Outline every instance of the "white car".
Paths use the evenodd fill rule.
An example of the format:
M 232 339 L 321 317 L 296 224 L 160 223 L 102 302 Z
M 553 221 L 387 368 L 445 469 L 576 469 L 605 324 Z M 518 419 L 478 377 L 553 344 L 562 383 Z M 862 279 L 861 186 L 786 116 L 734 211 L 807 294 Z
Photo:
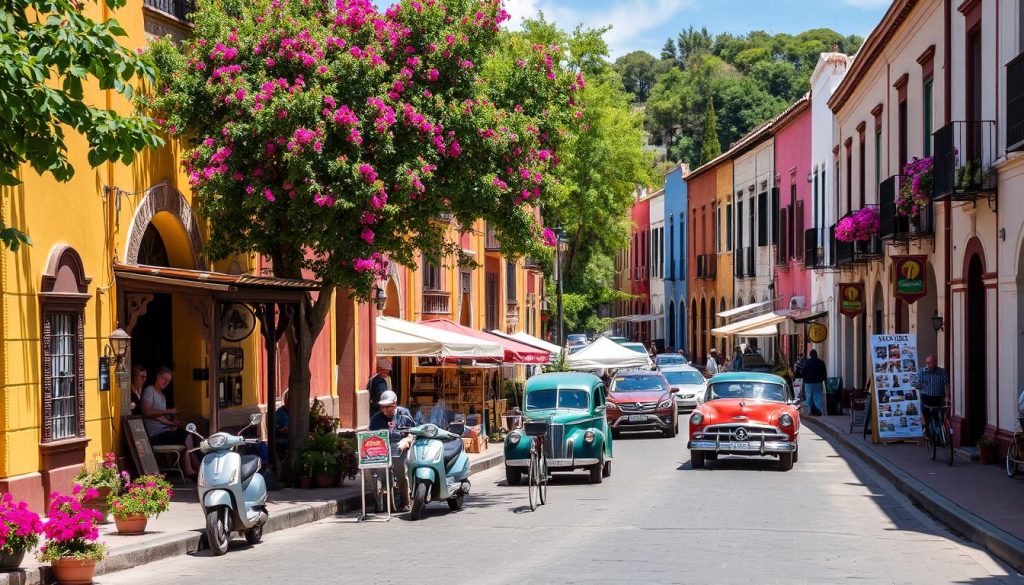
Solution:
M 677 407 L 680 413 L 685 413 L 693 410 L 702 402 L 707 388 L 707 379 L 695 368 L 687 365 L 671 366 L 666 366 L 658 368 L 668 381 L 673 391 L 678 390 L 675 394 Z

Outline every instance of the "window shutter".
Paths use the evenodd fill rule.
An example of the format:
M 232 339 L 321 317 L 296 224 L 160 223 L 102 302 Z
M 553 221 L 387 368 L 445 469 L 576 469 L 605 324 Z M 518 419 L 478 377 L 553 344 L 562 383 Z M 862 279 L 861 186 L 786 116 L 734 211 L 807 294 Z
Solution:
M 800 200 L 795 203 L 795 216 L 793 224 L 795 227 L 795 232 L 797 236 L 795 237 L 796 247 L 794 256 L 798 258 L 803 258 L 805 253 L 804 246 L 804 238 L 800 236 L 804 233 L 804 201 Z
M 780 242 L 777 253 L 779 264 L 785 264 L 790 256 L 788 254 L 789 250 L 789 237 L 783 237 Z M 784 234 L 788 234 L 790 208 L 788 206 L 782 209 L 778 217 L 780 220 L 779 225 L 780 229 Z
M 768 192 L 763 192 L 757 195 L 757 220 L 756 222 L 758 231 L 757 238 L 757 246 L 768 246 Z

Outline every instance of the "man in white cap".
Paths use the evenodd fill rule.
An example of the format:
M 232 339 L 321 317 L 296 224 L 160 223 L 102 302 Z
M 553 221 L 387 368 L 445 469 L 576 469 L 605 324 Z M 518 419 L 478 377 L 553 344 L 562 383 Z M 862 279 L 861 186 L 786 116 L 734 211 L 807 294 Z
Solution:
M 385 357 L 379 357 L 377 361 L 377 366 L 376 373 L 371 379 L 368 385 L 370 413 L 371 418 L 381 410 L 380 405 L 381 397 L 386 392 L 391 390 L 387 380 L 390 376 L 392 369 L 391 361 Z
M 392 472 L 396 478 L 398 492 L 395 496 L 395 503 L 398 510 L 406 510 L 409 499 L 408 478 L 405 463 L 405 453 L 412 443 L 412 436 L 407 433 L 408 429 L 416 426 L 414 421 L 409 417 L 406 410 L 398 406 L 398 397 L 393 391 L 387 390 L 382 393 L 379 403 L 380 411 L 373 415 L 369 422 L 369 430 L 384 430 L 388 431 L 393 460 Z
M 713 347 L 710 350 L 705 369 L 707 375 L 712 376 L 719 373 L 719 369 L 717 359 L 717 349 Z

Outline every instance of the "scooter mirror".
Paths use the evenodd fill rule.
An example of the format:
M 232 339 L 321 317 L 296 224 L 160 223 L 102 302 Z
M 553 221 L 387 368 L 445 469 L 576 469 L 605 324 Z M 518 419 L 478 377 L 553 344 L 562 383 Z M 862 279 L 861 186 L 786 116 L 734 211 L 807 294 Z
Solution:
M 188 423 L 186 427 L 186 431 L 190 433 L 195 433 L 197 428 L 195 424 L 196 423 Z
M 255 425 L 259 424 L 262 420 L 263 415 L 260 413 L 255 413 L 251 415 L 250 420 L 250 425 Z

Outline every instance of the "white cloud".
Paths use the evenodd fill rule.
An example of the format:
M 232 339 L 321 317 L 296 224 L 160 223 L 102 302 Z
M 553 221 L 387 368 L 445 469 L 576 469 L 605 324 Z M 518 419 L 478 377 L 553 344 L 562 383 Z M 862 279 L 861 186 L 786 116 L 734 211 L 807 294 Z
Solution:
M 611 25 L 612 29 L 605 34 L 613 58 L 630 51 L 640 48 L 651 50 L 659 49 L 664 41 L 663 37 L 649 38 L 647 33 L 659 27 L 684 9 L 693 7 L 693 0 L 615 0 L 591 3 L 585 8 L 574 8 L 559 0 L 507 0 L 506 9 L 512 16 L 510 24 L 514 29 L 519 27 L 523 18 L 533 17 L 541 10 L 547 19 L 555 22 L 563 29 L 570 30 L 580 23 L 589 29 Z
M 865 10 L 874 10 L 886 7 L 891 3 L 891 0 L 842 0 L 845 5 Z

